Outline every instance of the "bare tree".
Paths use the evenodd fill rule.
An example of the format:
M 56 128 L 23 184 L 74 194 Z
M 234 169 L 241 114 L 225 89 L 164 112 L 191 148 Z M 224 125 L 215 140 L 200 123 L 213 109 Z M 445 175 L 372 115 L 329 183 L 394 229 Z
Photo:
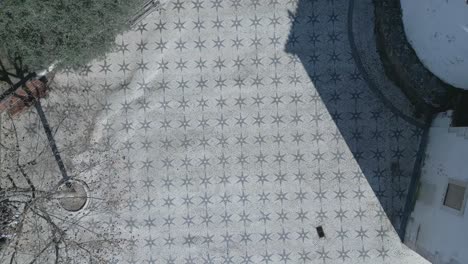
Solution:
M 113 214 L 113 207 L 119 204 L 118 195 L 109 194 L 109 188 L 103 188 L 98 197 L 78 190 L 73 184 L 75 180 L 69 175 L 54 138 L 59 126 L 53 128 L 49 125 L 40 100 L 45 93 L 38 89 L 34 90 L 27 84 L 37 77 L 33 70 L 47 67 L 57 62 L 58 68 L 76 67 L 104 54 L 114 45 L 115 36 L 122 31 L 139 23 L 146 15 L 159 8 L 159 0 L 137 0 L 125 1 L 101 0 L 94 4 L 73 2 L 65 3 L 60 2 L 40 4 L 42 8 L 57 14 L 58 22 L 42 16 L 29 2 L 12 2 L 6 5 L 0 2 L 0 13 L 4 13 L 8 19 L 4 21 L 5 27 L 0 27 L 0 36 L 9 35 L 9 41 L 0 44 L 0 83 L 6 88 L 0 90 L 0 263 L 71 263 L 75 259 L 91 263 L 106 263 L 107 250 L 116 249 L 125 244 L 123 240 L 114 238 L 113 230 L 107 230 L 103 227 L 94 228 L 83 224 L 85 219 L 95 214 Z M 24 136 L 24 122 L 13 119 L 8 111 L 2 112 L 1 105 L 8 95 L 15 97 L 14 104 L 20 104 L 22 110 L 34 105 L 35 112 L 45 133 L 39 139 L 31 140 Z M 69 206 L 79 208 L 82 201 L 94 201 L 86 209 L 74 214 L 63 209 Z M 76 29 L 80 21 L 93 21 L 92 27 Z M 83 173 L 91 167 L 100 165 L 91 162 L 80 171 L 78 168 L 76 174 Z M 61 29 L 51 36 L 49 22 Z M 108 157 L 103 162 L 112 163 L 116 158 Z M 82 3 L 86 8 L 74 8 Z M 95 184 L 106 184 L 96 183 L 104 179 L 95 179 Z M 99 5 L 100 1 L 111 5 Z M 109 20 L 114 23 L 102 23 Z M 88 150 L 88 152 L 104 150 Z M 59 173 L 51 168 L 59 169 Z M 25 147 L 25 140 L 29 145 Z
M 112 213 L 112 209 L 109 205 L 114 203 L 113 198 L 101 192 L 98 197 L 86 192 L 80 192 L 71 184 L 68 188 L 60 174 L 56 172 L 57 164 L 46 138 L 42 137 L 34 141 L 25 139 L 24 135 L 16 125 L 22 122 L 7 115 L 5 120 L 0 119 L 0 129 L 4 130 L 0 137 L 0 231 L 0 263 L 71 263 L 75 260 L 80 259 L 81 263 L 108 263 L 107 252 L 125 245 L 124 240 L 113 238 L 112 230 L 101 227 L 96 228 L 85 225 L 83 219 L 89 218 L 95 214 Z M 79 212 L 70 212 L 64 209 L 64 204 L 78 210 L 86 204 L 88 208 Z M 99 162 L 103 163 L 111 161 L 110 157 Z M 59 128 L 58 126 L 51 132 L 56 133 Z M 29 148 L 24 146 L 29 140 Z M 90 168 L 86 165 L 83 171 Z M 98 162 L 91 166 L 99 166 Z M 87 204 L 92 201 L 91 205 Z

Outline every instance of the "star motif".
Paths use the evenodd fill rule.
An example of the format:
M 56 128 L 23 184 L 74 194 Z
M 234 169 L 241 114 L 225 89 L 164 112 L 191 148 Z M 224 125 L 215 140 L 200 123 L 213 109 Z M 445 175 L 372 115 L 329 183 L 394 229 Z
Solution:
M 156 28 L 154 29 L 160 31 L 160 33 L 164 30 L 166 30 L 166 26 L 165 28 L 166 22 L 162 22 L 162 21 L 160 18 L 159 22 L 155 23 Z
M 147 31 L 146 26 L 148 25 L 145 23 L 140 22 L 137 26 L 136 31 L 140 31 L 140 34 L 143 34 L 143 32 Z
M 332 259 L 328 256 L 329 252 L 324 249 L 324 247 L 321 247 L 323 248 L 319 251 L 317 251 L 315 252 L 319 254 L 318 258 L 319 257 L 324 263 L 326 260 L 327 259 Z
M 126 44 L 122 39 L 121 43 L 116 45 L 116 51 L 122 52 L 123 54 L 127 51 L 129 51 L 128 47 L 129 45 L 130 44 Z
M 364 262 L 367 256 L 368 259 L 369 258 L 370 258 L 369 254 L 368 254 L 370 250 L 366 250 L 363 245 L 361 250 L 358 250 L 359 256 L 359 258 L 363 258 Z
M 180 10 L 185 9 L 183 5 L 183 1 L 182 3 L 181 0 L 175 0 L 177 1 L 173 2 L 174 6 L 173 9 L 176 10 L 178 11 L 176 12 L 180 12 Z
M 223 0 L 212 0 L 212 8 L 215 8 L 217 10 L 224 7 L 221 5 Z
M 174 201 L 174 198 L 170 197 L 169 195 L 167 198 L 163 198 L 163 204 L 161 205 L 166 206 L 168 207 L 168 209 L 175 205 L 173 201 Z M 173 223 L 171 222 L 173 221 L 169 222 L 170 218 L 170 215 L 168 219 L 165 219 L 165 224 L 163 225 L 169 225 L 169 226 Z
M 215 47 L 219 50 L 224 47 L 225 47 L 224 45 L 224 41 L 226 41 L 222 39 L 218 36 L 217 35 L 217 39 L 213 40 L 214 43 L 213 47 Z
M 307 261 L 311 261 L 311 257 L 308 255 L 312 253 L 304 250 L 304 249 L 300 252 L 298 252 L 299 257 L 299 261 L 304 262 L 302 263 L 307 263 Z
M 100 71 L 98 72 L 105 72 L 103 73 L 107 75 L 108 72 L 112 72 L 113 71 L 109 68 L 113 65 L 112 64 L 108 64 L 107 61 L 106 59 L 104 62 L 104 64 L 98 66 L 101 67 Z
M 223 20 L 221 20 L 220 21 L 219 16 L 217 16 L 216 20 L 212 20 L 213 26 L 214 29 L 215 27 L 218 31 L 220 28 L 224 28 L 223 24 Z
M 258 28 L 256 27 L 261 26 L 261 21 L 262 19 L 257 17 L 257 15 L 254 15 L 256 16 L 252 19 L 250 19 L 251 23 L 251 25 L 249 26 L 253 27 Z
M 200 69 L 200 72 L 203 68 L 207 68 L 206 64 L 206 60 L 204 60 L 201 58 L 197 61 L 195 61 L 195 63 L 196 65 L 197 63 L 196 68 Z
M 236 29 L 237 31 L 239 27 L 242 27 L 241 23 L 242 19 L 239 19 L 236 14 L 236 18 L 234 20 L 230 20 L 232 21 L 232 26 L 230 27 L 235 27 Z
M 386 259 L 384 258 L 388 257 L 388 254 L 389 250 L 384 248 L 383 245 L 381 249 L 377 249 L 378 255 L 380 258 L 381 256 L 384 261 Z
M 206 48 L 205 43 L 206 41 L 205 40 L 201 40 L 200 36 L 197 41 L 196 39 L 194 42 L 195 44 L 195 48 L 199 50 L 201 52 L 202 49 L 205 48 Z M 203 63 L 207 61 L 203 61 L 200 57 L 200 63 L 197 63 L 198 65 L 202 64 L 203 65 L 205 64 Z M 196 66 L 199 68 L 200 68 L 200 66 Z
M 262 42 L 261 44 L 262 38 L 257 37 L 259 36 L 254 36 L 256 37 L 250 39 L 251 41 L 251 42 L 250 46 L 254 46 L 256 50 L 257 49 L 258 49 L 259 46 L 262 46 Z
M 176 47 L 174 48 L 179 50 L 179 52 L 181 52 L 185 49 L 187 49 L 187 47 L 185 46 L 187 42 L 186 42 L 181 39 L 180 39 L 176 41 L 175 40 Z
M 199 13 L 200 9 L 203 9 L 203 5 L 202 5 L 204 1 L 200 0 L 194 0 L 193 2 L 192 0 L 193 8 L 193 9 L 197 9 L 197 13 L 198 11 Z
M 164 49 L 167 49 L 167 46 L 166 46 L 168 42 L 166 41 L 165 43 L 162 39 L 162 37 L 159 41 L 155 42 L 156 46 L 155 50 L 160 50 L 162 54 L 164 51 Z
M 177 22 L 174 22 L 175 26 L 174 29 L 178 29 L 176 30 L 181 31 L 183 29 L 185 29 L 185 23 L 187 22 L 182 22 L 180 19 L 180 17 Z
M 344 261 L 349 258 L 350 260 L 350 256 L 348 255 L 350 251 L 351 250 L 345 250 L 344 246 L 342 246 L 341 250 L 337 250 L 338 256 L 338 258 L 342 259 L 342 261 Z
M 194 28 L 192 29 L 197 29 L 199 33 L 202 30 L 200 29 L 205 29 L 204 24 L 203 26 L 204 22 L 205 21 L 201 21 L 199 17 L 197 20 L 198 21 L 193 21 L 194 25 Z

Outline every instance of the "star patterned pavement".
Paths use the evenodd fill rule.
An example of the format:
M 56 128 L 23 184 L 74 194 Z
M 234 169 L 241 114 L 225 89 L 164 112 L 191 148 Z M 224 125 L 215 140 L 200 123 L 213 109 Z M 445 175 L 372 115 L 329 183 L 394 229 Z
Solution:
M 408 122 L 387 108 L 369 88 L 356 64 L 354 51 L 350 48 L 348 20 L 349 2 L 341 0 L 172 0 L 162 3 L 160 8 L 118 39 L 115 51 L 77 71 L 67 69 L 55 77 L 54 91 L 44 102 L 48 119 L 57 130 L 56 139 L 68 169 L 74 177 L 85 180 L 93 193 L 108 198 L 108 203 L 94 203 L 87 208 L 91 213 L 79 219 L 88 230 L 106 229 L 115 239 L 123 239 L 122 248 L 114 247 L 106 258 L 111 263 L 184 263 L 425 263 L 418 255 L 405 247 L 397 236 L 422 130 L 420 126 Z M 36 113 L 30 112 L 23 121 L 26 133 L 41 134 Z M 315 229 L 321 225 L 326 237 L 320 238 Z M 113 194 L 104 196 L 102 189 Z

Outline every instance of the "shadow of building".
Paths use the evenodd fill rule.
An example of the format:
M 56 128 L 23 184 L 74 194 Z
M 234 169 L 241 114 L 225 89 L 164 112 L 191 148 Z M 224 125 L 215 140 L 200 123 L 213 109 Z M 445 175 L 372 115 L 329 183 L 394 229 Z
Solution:
M 366 80 L 358 53 L 353 46 L 353 37 L 352 26 L 349 21 L 352 10 L 352 0 L 346 1 L 323 0 L 319 1 L 299 0 L 296 9 L 289 12 L 291 28 L 285 48 L 286 52 L 297 56 L 313 84 L 310 88 L 314 90 L 320 98 L 347 144 L 366 179 L 370 185 L 388 217 L 399 234 L 401 234 L 400 224 L 404 215 L 408 192 L 414 169 L 423 130 L 419 123 L 413 122 L 388 106 L 380 95 L 374 92 Z M 355 19 L 359 19 L 356 13 Z

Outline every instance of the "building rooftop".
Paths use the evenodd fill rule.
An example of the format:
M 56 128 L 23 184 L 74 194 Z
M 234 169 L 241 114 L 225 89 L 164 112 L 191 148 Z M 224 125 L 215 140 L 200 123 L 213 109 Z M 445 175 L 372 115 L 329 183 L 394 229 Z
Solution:
M 468 3 L 465 1 L 446 1 L 442 0 L 426 1 L 422 3 L 416 3 L 415 1 L 403 0 L 401 4 L 406 35 L 408 39 L 421 61 L 428 69 L 445 82 L 458 88 L 468 90 L 468 78 L 466 73 L 466 69 L 468 65 L 468 48 L 466 44 L 468 40 Z

